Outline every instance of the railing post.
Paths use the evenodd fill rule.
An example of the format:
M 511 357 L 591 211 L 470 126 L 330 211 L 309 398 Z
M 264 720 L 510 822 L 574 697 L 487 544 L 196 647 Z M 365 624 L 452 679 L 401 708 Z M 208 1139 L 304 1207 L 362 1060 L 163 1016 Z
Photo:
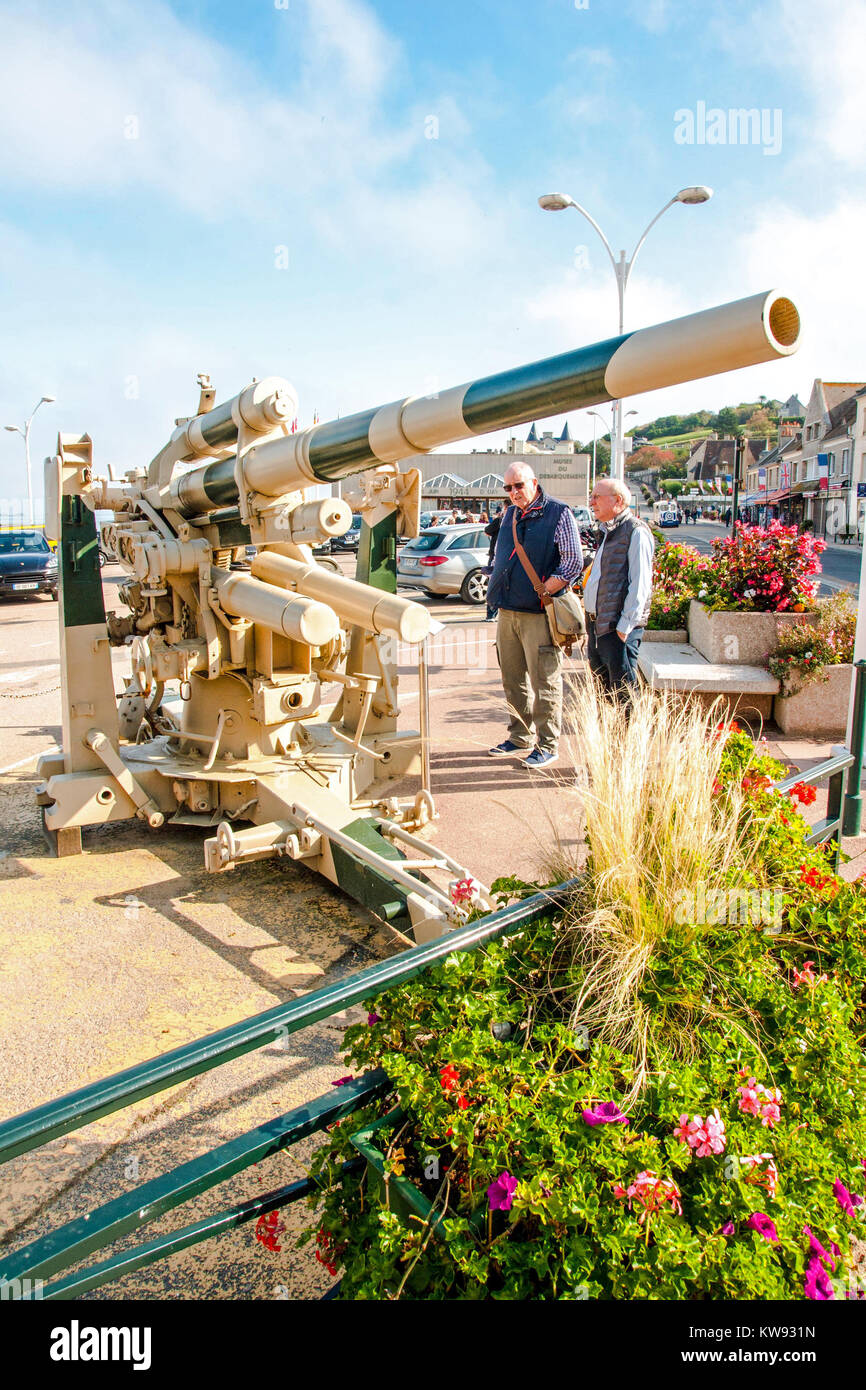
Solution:
M 864 751 L 864 737 L 866 733 L 866 719 L 863 714 L 866 709 L 866 660 L 859 660 L 855 666 L 855 682 L 851 745 L 851 751 L 854 761 L 848 772 L 847 790 L 845 795 L 842 834 L 849 836 L 860 835 L 862 821 L 862 798 L 861 785 Z
M 836 824 L 831 837 L 834 846 L 833 855 L 833 864 L 834 872 L 838 872 L 840 845 L 842 830 L 841 816 L 842 812 L 843 790 L 843 772 L 840 770 L 829 779 L 828 789 L 827 820 Z

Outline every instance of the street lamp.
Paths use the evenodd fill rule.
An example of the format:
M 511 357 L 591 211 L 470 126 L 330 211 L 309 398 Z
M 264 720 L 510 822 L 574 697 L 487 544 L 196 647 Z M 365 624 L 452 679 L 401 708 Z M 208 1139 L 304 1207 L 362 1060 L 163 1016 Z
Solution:
M 56 397 L 49 395 L 43 395 L 26 421 L 23 429 L 16 425 L 6 425 L 5 429 L 10 432 L 16 432 L 22 435 L 24 440 L 28 505 L 28 524 L 32 527 L 34 523 L 29 439 L 31 424 L 36 413 L 43 403 L 55 403 Z
M 630 259 L 626 259 L 626 253 L 622 249 L 617 261 L 609 242 L 599 225 L 586 209 L 569 195 L 561 193 L 551 193 L 540 196 L 537 201 L 543 210 L 558 211 L 572 207 L 588 220 L 602 240 L 613 267 L 617 283 L 619 310 L 619 335 L 624 333 L 624 299 L 631 271 L 637 256 L 651 229 L 666 211 L 676 203 L 695 205 L 707 202 L 712 196 L 712 189 L 703 185 L 686 187 L 680 190 L 664 205 L 647 226 L 636 244 Z M 612 476 L 620 478 L 624 477 L 624 460 L 622 446 L 622 422 L 621 401 L 613 401 L 614 428 L 612 435 Z
M 592 466 L 592 479 L 591 486 L 594 485 L 596 473 L 596 443 L 597 427 L 594 422 Z M 606 427 L 606 431 L 612 435 L 612 429 L 608 427 L 606 419 L 597 411 L 590 410 L 587 413 L 603 423 Z M 640 413 L 635 410 L 629 410 L 624 418 Z M 612 471 L 612 477 L 616 475 Z

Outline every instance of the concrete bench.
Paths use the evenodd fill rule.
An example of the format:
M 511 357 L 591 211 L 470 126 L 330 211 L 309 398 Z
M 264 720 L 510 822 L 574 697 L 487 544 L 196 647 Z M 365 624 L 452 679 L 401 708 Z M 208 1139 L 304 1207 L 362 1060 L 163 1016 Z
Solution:
M 730 715 L 738 709 L 744 714 L 753 713 L 765 721 L 771 718 L 773 698 L 779 691 L 779 681 L 764 668 L 755 666 L 718 664 L 710 662 L 688 643 L 676 644 L 643 640 L 639 651 L 638 666 L 645 681 L 654 689 L 666 690 L 692 696 L 707 706 L 720 696 L 725 698 Z

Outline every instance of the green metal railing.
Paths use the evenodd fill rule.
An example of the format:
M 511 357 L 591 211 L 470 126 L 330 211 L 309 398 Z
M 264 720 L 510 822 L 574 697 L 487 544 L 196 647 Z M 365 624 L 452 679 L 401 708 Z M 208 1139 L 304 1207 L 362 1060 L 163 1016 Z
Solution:
M 563 905 L 578 883 L 571 880 L 467 925 L 435 941 L 419 945 L 333 984 L 75 1091 L 0 1124 L 0 1164 L 39 1147 L 64 1134 L 286 1036 L 408 980 L 458 951 L 470 951 L 525 927 Z M 2 1259 L 0 1285 L 47 1279 L 216 1186 L 237 1173 L 335 1122 L 390 1090 L 390 1081 L 379 1069 L 352 1080 L 338 1090 L 283 1114 L 63 1225 Z M 69 1299 L 312 1193 L 314 1186 L 309 1180 L 300 1180 L 123 1252 L 25 1294 L 24 1298 Z

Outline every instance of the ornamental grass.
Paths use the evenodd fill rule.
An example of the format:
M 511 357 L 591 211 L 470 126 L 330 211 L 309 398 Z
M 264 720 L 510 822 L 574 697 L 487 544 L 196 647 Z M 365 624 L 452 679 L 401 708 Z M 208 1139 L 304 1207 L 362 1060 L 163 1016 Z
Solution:
M 711 995 L 695 997 L 691 988 L 670 991 L 665 998 L 642 999 L 642 987 L 655 959 L 675 941 L 685 950 L 698 944 L 702 926 L 682 923 L 682 904 L 698 884 L 760 883 L 761 835 L 740 825 L 744 789 L 735 783 L 723 804 L 715 792 L 725 756 L 725 739 L 719 736 L 721 704 L 705 709 L 643 687 L 623 702 L 605 696 L 594 681 L 585 681 L 573 691 L 568 718 L 574 765 L 580 770 L 578 789 L 588 855 L 583 871 L 583 887 L 564 916 L 561 949 L 556 954 L 552 976 L 568 975 L 567 982 L 550 988 L 571 997 L 570 1016 L 635 1058 L 636 1074 L 629 1100 L 644 1086 L 653 1053 L 670 1048 L 677 1056 L 693 1053 L 698 1020 L 718 1010 L 712 999 L 721 983 L 738 997 L 734 980 L 712 980 Z M 566 879 L 578 871 L 560 856 L 544 867 Z M 738 999 L 742 1027 L 746 1029 L 751 1011 Z M 756 1026 L 751 1029 L 751 1043 L 760 1050 Z M 725 967 L 720 963 L 712 972 L 721 978 Z

